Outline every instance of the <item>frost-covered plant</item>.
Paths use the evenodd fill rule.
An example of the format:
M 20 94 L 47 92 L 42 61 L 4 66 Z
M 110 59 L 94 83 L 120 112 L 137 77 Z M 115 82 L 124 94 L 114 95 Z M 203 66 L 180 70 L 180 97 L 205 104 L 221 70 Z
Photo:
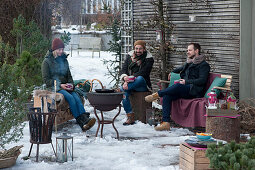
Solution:
M 5 144 L 9 144 L 8 143 L 17 141 L 22 137 L 23 133 L 24 122 L 25 112 L 26 112 L 24 108 L 27 101 L 28 96 L 30 93 L 29 89 L 25 89 L 25 81 L 23 78 L 19 79 L 16 79 L 14 66 L 4 63 L 0 68 L 0 128 L 0 148 L 4 148 Z

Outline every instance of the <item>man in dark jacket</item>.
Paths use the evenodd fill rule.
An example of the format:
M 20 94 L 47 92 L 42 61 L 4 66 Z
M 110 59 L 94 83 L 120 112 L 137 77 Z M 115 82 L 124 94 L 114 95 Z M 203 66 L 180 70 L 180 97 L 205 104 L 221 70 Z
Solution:
M 125 92 L 123 100 L 123 106 L 125 111 L 127 115 L 127 121 L 122 124 L 124 125 L 130 125 L 134 124 L 134 113 L 131 106 L 129 98 L 131 91 L 148 91 L 149 88 L 151 88 L 150 75 L 154 61 L 154 60 L 150 52 L 146 50 L 146 44 L 143 40 L 139 40 L 134 43 L 134 50 L 128 53 L 128 54 L 125 60 L 122 70 L 121 79 L 124 82 L 120 89 L 120 90 Z
M 86 113 L 84 107 L 80 98 L 76 92 L 74 92 L 74 85 L 69 66 L 67 59 L 67 55 L 64 52 L 64 44 L 61 39 L 57 38 L 55 38 L 52 43 L 52 48 L 46 55 L 44 61 L 43 59 L 42 68 L 42 76 L 43 80 L 46 85 L 46 87 L 52 90 L 54 90 L 55 88 L 54 81 L 56 81 L 56 90 L 59 93 L 63 94 L 64 97 L 68 103 L 72 114 L 83 131 L 86 131 L 92 127 L 95 123 L 95 118 L 90 118 L 90 115 L 87 111 Z
M 163 90 L 159 90 L 158 92 L 151 95 L 145 97 L 146 102 L 151 102 L 159 98 L 159 97 L 163 97 L 163 122 L 158 126 L 154 128 L 159 131 L 166 130 L 170 130 L 170 116 L 172 101 L 181 98 L 197 98 L 202 97 L 204 93 L 207 80 L 210 70 L 210 66 L 205 60 L 204 56 L 200 54 L 201 46 L 197 43 L 189 43 L 187 50 L 187 62 L 181 67 L 177 68 L 172 72 L 176 73 L 180 73 L 181 78 L 178 83 L 171 86 Z M 169 73 L 168 79 L 170 79 L 170 75 Z

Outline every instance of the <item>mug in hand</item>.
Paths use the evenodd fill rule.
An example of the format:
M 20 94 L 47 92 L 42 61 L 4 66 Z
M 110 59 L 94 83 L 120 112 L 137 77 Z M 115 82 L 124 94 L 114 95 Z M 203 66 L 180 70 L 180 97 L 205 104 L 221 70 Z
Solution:
M 72 90 L 73 89 L 73 85 L 69 83 L 67 83 L 66 86 L 66 88 Z
M 176 80 L 175 79 L 174 84 L 176 84 L 180 83 L 180 80 Z
M 134 82 L 135 78 L 134 76 L 128 76 L 129 83 L 130 82 Z

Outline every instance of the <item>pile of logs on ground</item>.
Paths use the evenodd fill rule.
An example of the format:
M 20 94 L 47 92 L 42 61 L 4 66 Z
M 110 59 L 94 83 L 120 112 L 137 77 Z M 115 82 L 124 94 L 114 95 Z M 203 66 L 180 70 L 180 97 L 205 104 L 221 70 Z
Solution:
M 238 104 L 239 109 L 237 113 L 241 115 L 241 133 L 254 133 L 255 131 L 255 99 L 244 99 L 246 100 L 241 100 Z

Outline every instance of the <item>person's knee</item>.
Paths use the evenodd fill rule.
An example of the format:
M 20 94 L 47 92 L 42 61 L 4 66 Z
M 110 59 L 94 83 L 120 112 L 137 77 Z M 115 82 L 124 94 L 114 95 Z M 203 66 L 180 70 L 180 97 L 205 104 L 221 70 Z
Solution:
M 135 80 L 137 82 L 145 82 L 145 80 L 142 76 L 138 76 Z

